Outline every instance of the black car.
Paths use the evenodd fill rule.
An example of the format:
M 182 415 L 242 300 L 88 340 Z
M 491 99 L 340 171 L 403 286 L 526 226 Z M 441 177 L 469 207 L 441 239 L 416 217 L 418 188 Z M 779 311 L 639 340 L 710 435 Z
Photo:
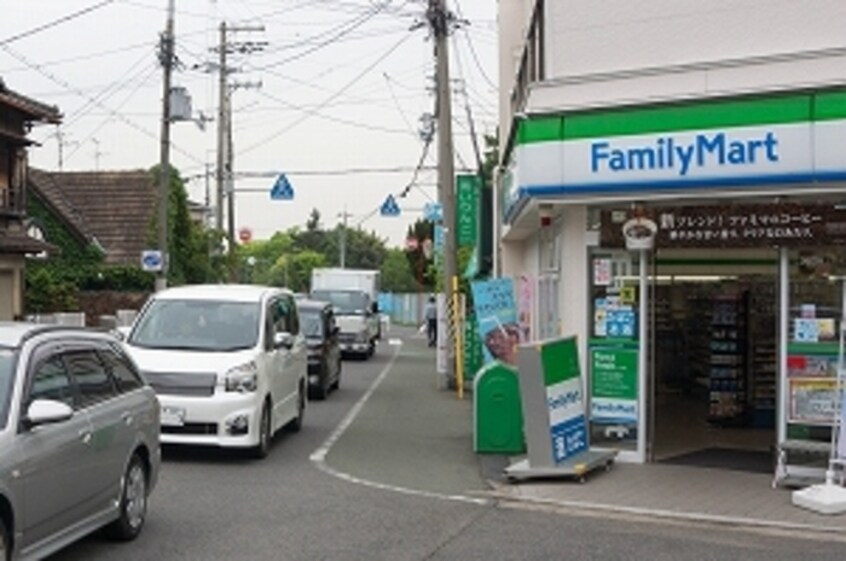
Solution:
M 301 329 L 306 338 L 308 347 L 308 374 L 310 394 L 317 399 L 325 399 L 330 390 L 339 388 L 341 372 L 341 354 L 338 339 L 338 328 L 336 324 L 332 305 L 326 302 L 304 299 L 298 299 L 297 304 Z

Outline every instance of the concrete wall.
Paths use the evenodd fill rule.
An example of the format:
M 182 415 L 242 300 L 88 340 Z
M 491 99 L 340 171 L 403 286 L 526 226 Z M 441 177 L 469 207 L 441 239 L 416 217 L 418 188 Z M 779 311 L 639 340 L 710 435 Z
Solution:
M 662 67 L 846 47 L 846 3 L 841 0 L 667 0 L 636 2 L 629 0 L 604 0 L 600 3 L 581 0 L 547 0 L 547 55 L 549 77 L 557 77 L 626 71 L 648 67 Z

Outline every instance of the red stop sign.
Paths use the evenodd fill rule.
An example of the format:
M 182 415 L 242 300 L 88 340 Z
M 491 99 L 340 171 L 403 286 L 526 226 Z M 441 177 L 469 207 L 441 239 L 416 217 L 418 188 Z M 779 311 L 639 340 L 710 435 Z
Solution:
M 252 231 L 248 228 L 241 228 L 238 233 L 240 241 L 245 243 L 250 241 L 252 237 Z

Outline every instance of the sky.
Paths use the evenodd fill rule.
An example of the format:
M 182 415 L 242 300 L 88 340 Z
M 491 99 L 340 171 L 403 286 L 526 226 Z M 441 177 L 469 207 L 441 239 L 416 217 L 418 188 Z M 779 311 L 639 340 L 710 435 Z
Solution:
M 392 247 L 402 247 L 408 225 L 421 217 L 425 203 L 436 200 L 437 142 L 432 142 L 419 173 L 414 172 L 425 152 L 420 135 L 422 115 L 434 113 L 433 47 L 424 18 L 426 0 L 175 0 L 175 39 L 179 65 L 172 82 L 190 93 L 194 119 L 212 118 L 203 131 L 196 122 L 178 122 L 171 127 L 171 162 L 188 181 L 188 195 L 195 202 L 215 204 L 214 166 L 216 162 L 218 89 L 217 51 L 220 24 L 242 29 L 228 34 L 233 43 L 259 45 L 258 51 L 230 54 L 235 182 L 236 229 L 248 228 L 254 239 L 268 239 L 274 232 L 304 225 L 312 209 L 318 208 L 323 226 L 331 229 L 347 213 L 347 225 L 375 232 Z M 63 124 L 34 126 L 29 137 L 40 144 L 30 148 L 30 165 L 47 170 L 59 170 L 59 145 L 62 138 L 62 170 L 71 171 L 146 169 L 159 162 L 163 71 L 156 58 L 158 40 L 166 24 L 167 0 L 2 0 L 4 15 L 0 20 L 0 77 L 10 89 L 60 109 Z M 461 23 L 449 39 L 456 172 L 476 168 L 470 132 L 471 118 L 481 147 L 483 134 L 495 134 L 497 117 L 496 0 L 448 0 L 448 6 Z M 397 195 L 412 183 L 398 217 L 382 217 L 377 211 L 388 195 Z M 271 201 L 269 192 L 279 174 L 284 172 L 295 192 L 294 201 Z

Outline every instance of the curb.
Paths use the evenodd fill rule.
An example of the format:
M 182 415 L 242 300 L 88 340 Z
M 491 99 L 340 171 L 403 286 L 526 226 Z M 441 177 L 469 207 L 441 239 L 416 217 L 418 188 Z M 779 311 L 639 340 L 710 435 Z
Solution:
M 510 492 L 500 482 L 488 481 L 493 490 L 485 494 L 503 503 L 528 504 L 569 510 L 601 512 L 662 520 L 671 520 L 680 522 L 705 523 L 713 525 L 762 530 L 776 530 L 797 532 L 809 537 L 813 534 L 822 535 L 829 539 L 835 535 L 843 539 L 844 531 L 843 527 L 795 523 L 773 520 L 719 515 L 695 512 L 682 512 L 660 509 L 592 502 L 520 496 Z

